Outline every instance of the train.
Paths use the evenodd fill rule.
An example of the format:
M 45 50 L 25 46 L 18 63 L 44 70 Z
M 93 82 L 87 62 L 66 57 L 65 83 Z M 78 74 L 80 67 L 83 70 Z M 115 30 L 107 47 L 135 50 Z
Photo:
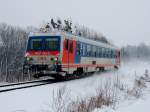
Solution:
M 45 33 L 30 33 L 28 37 L 28 40 L 25 55 L 24 57 L 25 59 L 23 67 L 24 74 L 28 73 L 29 72 L 33 73 L 35 77 L 39 78 L 39 77 L 47 75 L 47 74 L 55 78 L 63 78 L 76 77 L 80 77 L 81 75 L 95 72 L 102 71 L 109 69 L 118 69 L 120 65 L 120 49 L 112 45 L 93 40 L 74 35 L 69 33 L 61 32 L 47 32 Z

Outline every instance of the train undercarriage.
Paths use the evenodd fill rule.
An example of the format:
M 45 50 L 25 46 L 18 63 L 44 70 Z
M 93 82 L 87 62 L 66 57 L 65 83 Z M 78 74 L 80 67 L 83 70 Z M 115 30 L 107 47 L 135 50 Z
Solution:
M 63 78 L 63 80 L 72 79 L 83 77 L 96 72 L 102 72 L 107 70 L 109 69 L 105 69 L 107 68 L 103 66 L 99 67 L 95 67 L 95 71 L 87 71 L 88 68 L 86 67 L 87 68 L 83 67 L 79 67 L 75 69 L 74 70 L 72 73 L 70 73 L 67 71 L 63 71 L 61 67 L 61 66 L 56 65 L 50 68 L 49 69 L 48 65 L 24 65 L 23 68 L 23 73 L 26 74 L 31 74 L 34 78 L 38 78 L 46 76 L 50 76 L 56 79 L 62 80 Z M 112 67 L 109 68 L 119 69 L 118 68 L 118 66 L 116 65 Z

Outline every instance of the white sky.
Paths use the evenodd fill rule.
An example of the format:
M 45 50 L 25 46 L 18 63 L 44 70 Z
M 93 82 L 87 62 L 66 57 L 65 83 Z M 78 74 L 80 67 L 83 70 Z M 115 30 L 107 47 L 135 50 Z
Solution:
M 30 25 L 37 26 L 44 22 L 42 21 L 47 21 L 52 17 L 59 17 L 66 18 L 71 17 L 73 21 L 82 24 L 99 32 L 102 32 L 109 40 L 113 41 L 113 43 L 119 46 L 121 46 L 129 44 L 136 45 L 142 42 L 144 42 L 149 45 L 150 45 L 150 0 L 0 0 L 0 23 L 3 22 L 19 26 L 32 26 Z

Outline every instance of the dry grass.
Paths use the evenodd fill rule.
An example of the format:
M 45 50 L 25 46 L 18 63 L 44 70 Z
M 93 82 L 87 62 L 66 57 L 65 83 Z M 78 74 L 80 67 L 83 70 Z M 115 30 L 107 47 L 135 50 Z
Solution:
M 106 106 L 115 106 L 115 104 L 117 101 L 117 92 L 112 82 L 111 81 L 107 81 L 106 83 L 102 85 L 100 84 L 96 90 L 96 95 L 86 99 L 80 100 L 74 101 L 76 102 L 71 102 L 69 106 L 68 112 L 90 112 L 94 110 L 96 108 L 100 108 L 105 105 Z
M 120 80 L 120 77 L 117 76 L 113 79 L 107 79 L 107 81 L 101 82 L 95 90 L 95 95 L 88 98 L 83 99 L 79 99 L 75 101 L 71 101 L 71 99 L 69 95 L 70 93 L 65 86 L 61 88 L 55 92 L 53 92 L 53 101 L 52 108 L 53 112 L 90 112 L 94 110 L 96 108 L 100 108 L 104 106 L 110 106 L 113 108 L 115 108 L 117 103 L 121 100 L 119 97 L 121 91 L 124 95 L 124 101 L 127 97 L 132 98 L 130 97 L 139 98 L 143 95 L 143 90 L 146 86 L 145 82 L 147 81 L 147 77 L 149 77 L 150 76 L 143 74 L 145 75 L 137 78 L 135 78 L 134 84 L 132 88 L 128 88 L 127 85 Z
M 52 107 L 51 107 L 53 111 L 54 112 L 67 112 L 66 109 L 67 111 L 67 106 L 68 104 L 66 103 L 70 101 L 70 96 L 69 98 L 70 91 L 66 88 L 68 87 L 64 86 L 55 91 L 53 89 L 53 97 L 52 95 L 53 102 L 52 100 L 53 104 L 52 102 Z
M 134 86 L 130 89 L 127 90 L 127 96 L 130 97 L 141 98 L 139 97 L 143 96 L 143 89 L 147 87 L 146 86 L 145 79 L 144 81 L 142 77 L 137 78 L 139 79 L 135 79 L 134 84 Z

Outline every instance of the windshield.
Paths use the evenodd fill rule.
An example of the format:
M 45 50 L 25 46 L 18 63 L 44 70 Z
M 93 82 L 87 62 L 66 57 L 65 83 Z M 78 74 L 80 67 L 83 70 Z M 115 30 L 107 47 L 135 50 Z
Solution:
M 58 43 L 58 39 L 56 38 L 49 38 L 45 39 L 45 49 L 48 50 L 57 50 Z
M 29 49 L 36 50 L 42 50 L 42 39 L 31 39 L 31 48 Z
M 48 36 L 42 37 L 39 36 L 35 37 L 31 37 L 29 38 L 27 50 L 41 50 L 44 51 L 42 50 L 47 51 L 59 51 L 60 49 L 60 37 L 58 36 Z

